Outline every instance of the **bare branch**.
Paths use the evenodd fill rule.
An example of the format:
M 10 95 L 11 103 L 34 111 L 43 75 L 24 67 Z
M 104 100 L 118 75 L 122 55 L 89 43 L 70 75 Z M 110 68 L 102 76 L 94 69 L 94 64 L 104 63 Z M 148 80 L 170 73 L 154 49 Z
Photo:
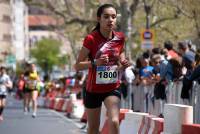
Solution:
M 156 2 L 156 0 L 153 0 L 153 1 L 150 6 L 151 8 L 152 9 Z
M 56 8 L 49 7 L 48 9 L 55 14 L 63 18 L 64 20 L 67 19 L 65 15 L 63 15 L 65 14 L 56 10 L 54 9 Z
M 162 18 L 156 21 L 152 24 L 151 23 L 150 27 L 153 27 L 165 21 L 178 19 L 178 17 L 179 16 L 175 15 L 171 17 L 168 17 Z
M 71 14 L 72 16 L 71 9 L 70 11 L 68 0 L 64 0 L 65 4 L 65 6 L 70 16 Z
M 97 21 L 92 20 L 88 20 L 80 18 L 73 18 L 70 20 L 65 20 L 65 24 L 69 24 L 78 23 L 82 25 L 92 24 L 96 22 Z
M 165 31 L 171 35 L 176 39 L 178 39 L 180 37 L 174 33 L 176 32 L 170 30 L 166 27 L 165 27 L 158 25 L 158 27 L 162 29 L 164 31 Z
M 41 2 L 36 2 L 29 0 L 25 0 L 24 2 L 29 6 L 43 7 L 45 6 L 45 4 Z
M 130 7 L 131 16 L 134 16 L 136 12 L 138 4 L 139 4 L 139 0 L 133 0 L 133 1 Z
M 174 2 L 170 4 L 170 5 L 176 9 L 178 13 L 183 15 L 187 17 L 192 19 L 193 15 L 192 17 L 191 15 L 186 12 L 188 11 L 186 11 L 182 8 L 181 8 L 179 3 L 178 5 L 178 0 L 177 2 Z M 166 3 L 167 5 L 167 2 L 163 0 L 164 1 L 160 0 L 159 1 L 159 2 L 165 5 Z M 169 3 L 168 2 L 168 4 L 169 4 Z
M 182 9 L 177 5 L 177 10 L 182 14 L 187 17 L 191 19 L 194 17 L 192 16 Z
M 195 26 L 197 30 L 197 34 L 199 38 L 200 36 L 200 26 L 198 22 L 197 12 L 194 10 L 191 12 L 193 13 L 193 17 L 195 22 Z
M 155 4 L 156 0 L 152 0 L 154 1 L 150 3 L 148 2 L 147 1 L 149 0 L 145 1 L 147 0 L 143 0 L 144 6 L 150 6 L 150 8 L 153 8 L 154 4 Z

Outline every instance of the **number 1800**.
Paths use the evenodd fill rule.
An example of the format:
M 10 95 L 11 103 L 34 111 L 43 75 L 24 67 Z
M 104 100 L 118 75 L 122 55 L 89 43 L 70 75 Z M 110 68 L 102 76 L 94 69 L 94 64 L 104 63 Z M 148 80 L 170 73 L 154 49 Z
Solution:
M 99 72 L 98 74 L 100 78 L 116 78 L 117 76 L 117 72 Z

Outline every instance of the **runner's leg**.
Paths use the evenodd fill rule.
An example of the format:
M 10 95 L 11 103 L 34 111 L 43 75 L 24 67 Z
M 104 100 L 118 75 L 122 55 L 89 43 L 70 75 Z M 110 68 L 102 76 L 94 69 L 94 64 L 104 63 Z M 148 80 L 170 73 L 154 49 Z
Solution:
M 98 108 L 86 108 L 87 117 L 88 123 L 88 132 L 86 133 L 91 134 L 99 134 L 100 119 L 101 108 L 100 107 Z
M 3 119 L 3 111 L 5 107 L 6 101 L 6 96 L 2 97 L 0 99 L 0 121 L 4 120 Z
M 36 115 L 37 109 L 37 102 L 38 92 L 39 91 L 35 90 L 33 91 L 32 92 L 32 103 L 33 113 L 33 117 L 37 116 Z
M 120 98 L 116 96 L 109 96 L 105 98 L 104 103 L 107 110 L 109 125 L 109 134 L 119 134 L 119 116 L 120 102 Z

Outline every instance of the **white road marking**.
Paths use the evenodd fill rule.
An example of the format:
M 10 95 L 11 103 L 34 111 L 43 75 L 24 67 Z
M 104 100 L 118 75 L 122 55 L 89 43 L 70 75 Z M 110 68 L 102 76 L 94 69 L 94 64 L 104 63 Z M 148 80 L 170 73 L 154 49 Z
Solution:
M 56 114 L 56 115 L 62 118 L 62 119 L 75 125 L 76 127 L 81 128 L 84 126 L 79 123 L 76 123 L 76 122 L 66 117 L 60 113 L 53 110 L 50 111 Z

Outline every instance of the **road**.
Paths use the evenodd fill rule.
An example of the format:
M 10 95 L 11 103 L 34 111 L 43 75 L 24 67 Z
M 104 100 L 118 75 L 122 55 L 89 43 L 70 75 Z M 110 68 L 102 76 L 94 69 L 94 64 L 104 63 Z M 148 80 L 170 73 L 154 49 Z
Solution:
M 65 117 L 64 113 L 60 113 L 53 110 L 52 110 L 40 108 L 39 107 L 36 119 L 31 117 L 31 112 L 25 115 L 23 112 L 22 101 L 16 100 L 9 96 L 7 100 L 7 104 L 6 108 L 4 112 L 4 121 L 0 123 L 0 134 L 85 134 L 85 132 L 80 128 L 85 124 L 81 124 L 77 119 L 70 119 L 66 117 Z

